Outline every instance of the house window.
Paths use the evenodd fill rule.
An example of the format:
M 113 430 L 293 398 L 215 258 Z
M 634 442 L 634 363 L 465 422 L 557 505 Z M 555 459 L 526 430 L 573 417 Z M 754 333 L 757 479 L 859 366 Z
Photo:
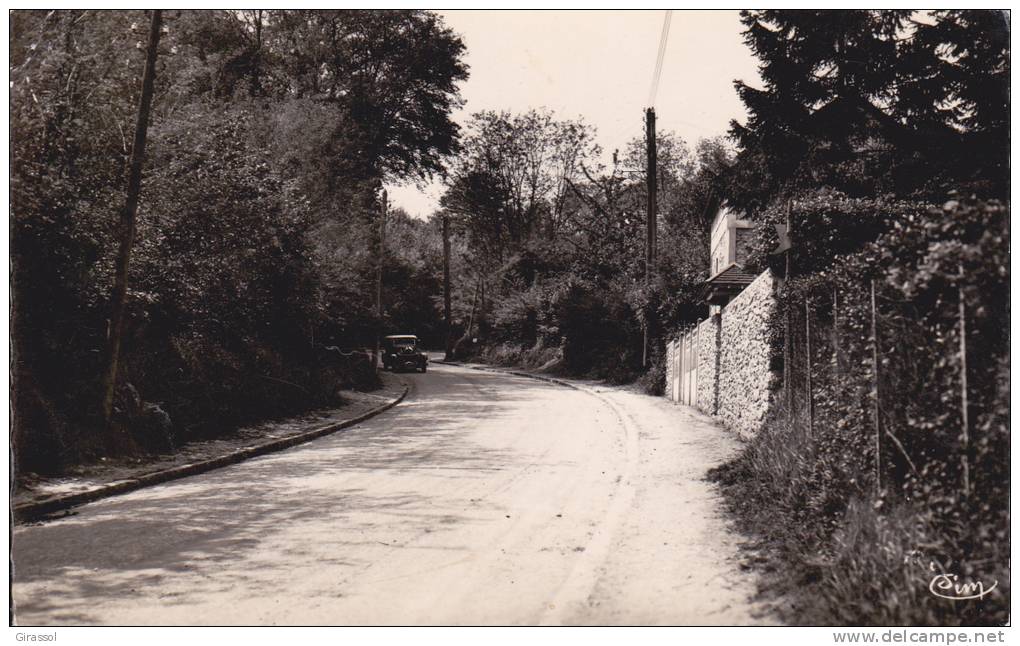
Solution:
M 745 262 L 750 238 L 750 231 L 754 225 L 748 220 L 740 219 L 738 215 L 724 206 L 719 210 L 711 230 L 711 275 L 716 275 L 735 263 L 741 265 Z

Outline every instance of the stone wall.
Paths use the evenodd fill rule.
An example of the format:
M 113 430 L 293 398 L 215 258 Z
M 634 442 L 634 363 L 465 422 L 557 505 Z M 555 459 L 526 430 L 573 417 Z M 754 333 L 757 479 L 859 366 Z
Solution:
M 675 341 L 671 340 L 666 343 L 666 353 L 665 386 L 664 395 L 668 398 L 673 398 L 674 365 L 675 361 Z
M 779 349 L 777 319 L 778 306 L 774 294 L 774 280 L 770 272 L 764 272 L 718 313 L 699 323 L 698 331 L 698 363 L 697 408 L 706 413 L 715 416 L 726 426 L 745 438 L 753 437 L 762 427 L 775 402 L 781 376 L 774 370 L 776 353 Z M 667 380 L 667 397 L 671 394 Z
M 718 354 L 717 349 L 719 341 L 718 337 L 720 330 L 720 316 L 713 315 L 700 323 L 698 327 L 698 338 L 699 342 L 698 359 L 697 409 L 710 415 L 715 415 L 717 411 L 718 385 L 716 377 L 718 366 Z
M 719 378 L 717 415 L 726 426 L 736 431 L 745 438 L 754 436 L 762 426 L 773 404 L 778 377 L 772 369 L 775 350 L 777 302 L 773 294 L 774 280 L 770 272 L 764 272 L 722 310 L 720 340 L 718 347 Z

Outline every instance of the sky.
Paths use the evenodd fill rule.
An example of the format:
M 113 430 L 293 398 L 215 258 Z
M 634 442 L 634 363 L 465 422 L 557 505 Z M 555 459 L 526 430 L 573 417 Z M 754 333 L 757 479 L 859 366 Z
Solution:
M 463 10 L 439 12 L 446 22 L 465 41 L 470 77 L 459 86 L 465 105 L 453 114 L 453 120 L 463 125 L 471 113 L 483 110 L 522 112 L 532 108 L 548 108 L 563 118 L 579 118 L 597 128 L 599 141 L 607 156 L 644 132 L 644 111 L 648 103 L 665 11 L 528 11 Z M 746 112 L 732 85 L 735 78 L 760 87 L 756 61 L 742 40 L 738 11 L 673 11 L 661 78 L 655 103 L 658 132 L 674 131 L 692 146 L 701 138 L 725 135 L 730 119 L 744 120 Z M 421 218 L 436 210 L 443 186 L 436 181 L 426 187 L 388 186 L 391 204 Z

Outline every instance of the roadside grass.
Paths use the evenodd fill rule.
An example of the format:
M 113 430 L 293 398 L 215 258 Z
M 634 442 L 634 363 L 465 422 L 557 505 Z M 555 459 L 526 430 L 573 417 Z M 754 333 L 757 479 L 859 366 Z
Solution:
M 876 498 L 856 486 L 849 486 L 841 497 L 818 504 L 819 485 L 810 468 L 818 462 L 817 448 L 802 428 L 790 428 L 779 415 L 735 459 L 713 470 L 708 477 L 721 484 L 727 505 L 741 531 L 753 537 L 748 562 L 761 575 L 760 595 L 785 622 L 795 625 L 910 625 L 925 626 L 1002 625 L 1009 622 L 1009 547 L 993 540 L 976 542 L 968 539 L 993 533 L 988 520 L 960 524 L 956 531 L 939 526 L 934 514 L 921 505 L 890 497 Z M 937 597 L 929 588 L 940 574 L 958 575 L 957 583 L 980 580 L 987 589 L 997 582 L 996 588 L 981 600 L 951 600 Z M 966 562 L 946 555 L 967 554 Z
M 504 342 L 484 347 L 479 357 L 483 362 L 502 367 L 517 367 L 552 372 L 556 371 L 562 360 L 562 353 L 559 347 L 546 347 L 540 343 L 530 347 L 517 343 Z

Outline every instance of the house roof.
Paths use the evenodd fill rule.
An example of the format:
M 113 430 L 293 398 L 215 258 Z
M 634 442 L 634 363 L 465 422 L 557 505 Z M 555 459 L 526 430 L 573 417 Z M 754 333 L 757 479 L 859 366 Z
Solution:
M 736 263 L 731 263 L 728 267 L 722 270 L 707 280 L 705 284 L 713 286 L 735 286 L 744 287 L 751 284 L 757 276 L 746 271 L 743 266 Z
M 739 293 L 756 279 L 755 275 L 750 273 L 741 265 L 733 263 L 710 278 L 703 284 L 703 296 L 708 303 L 715 305 L 725 305 L 729 299 Z

